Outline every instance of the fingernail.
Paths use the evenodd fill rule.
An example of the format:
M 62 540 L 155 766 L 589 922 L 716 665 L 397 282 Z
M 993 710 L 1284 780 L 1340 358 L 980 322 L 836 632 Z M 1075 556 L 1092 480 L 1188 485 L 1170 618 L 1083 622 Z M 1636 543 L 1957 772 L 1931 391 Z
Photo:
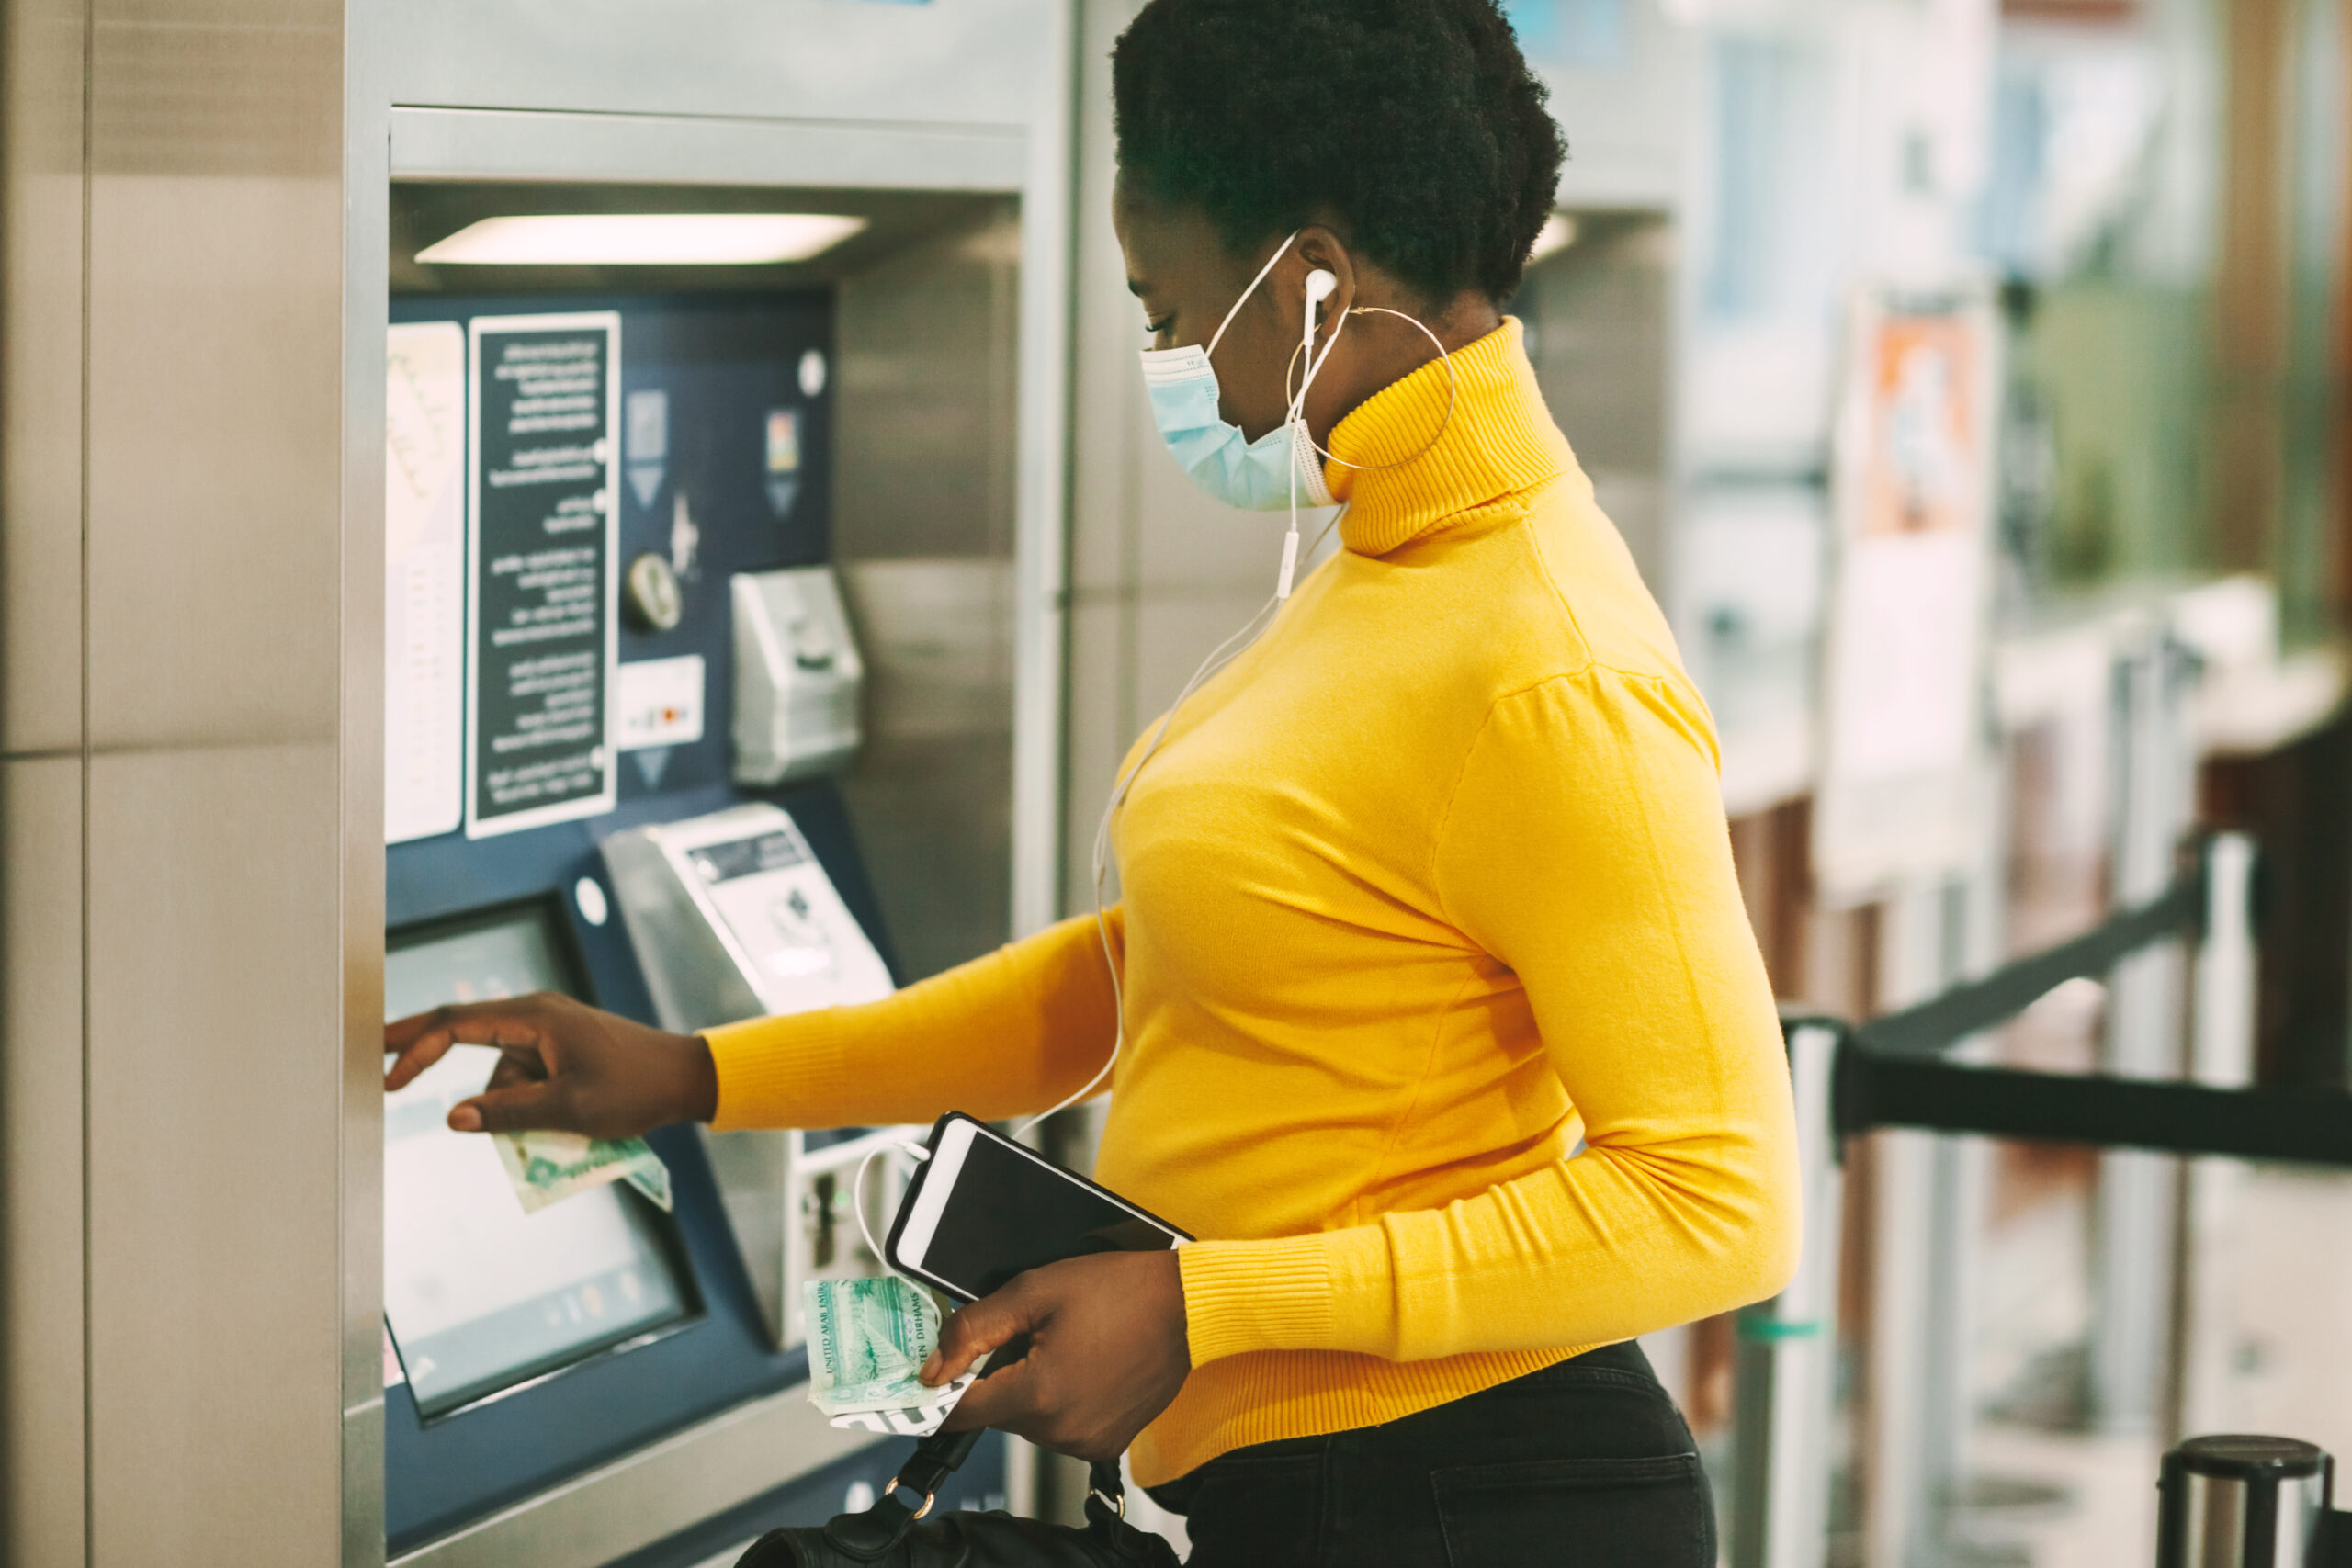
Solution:
M 447 1125 L 453 1130 L 463 1132 L 477 1132 L 481 1130 L 481 1119 L 478 1109 L 470 1105 L 459 1105 L 452 1110 L 447 1118 Z
M 927 1385 L 933 1385 L 937 1381 L 942 1363 L 941 1356 L 934 1351 L 921 1369 L 918 1375 L 919 1381 Z

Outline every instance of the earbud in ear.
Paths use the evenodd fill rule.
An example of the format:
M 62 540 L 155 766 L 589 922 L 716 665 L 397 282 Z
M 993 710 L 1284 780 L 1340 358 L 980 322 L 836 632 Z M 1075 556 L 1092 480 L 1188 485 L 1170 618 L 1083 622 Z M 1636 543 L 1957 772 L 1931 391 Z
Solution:
M 1338 286 L 1336 276 L 1328 269 L 1318 268 L 1309 273 L 1306 280 L 1306 292 L 1309 304 L 1319 304 L 1335 291 Z

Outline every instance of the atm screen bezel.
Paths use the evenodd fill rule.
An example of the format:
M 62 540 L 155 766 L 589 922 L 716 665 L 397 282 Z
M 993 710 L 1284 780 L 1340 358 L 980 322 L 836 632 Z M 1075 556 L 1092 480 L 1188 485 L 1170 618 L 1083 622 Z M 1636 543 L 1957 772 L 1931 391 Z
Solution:
M 748 1398 L 777 1392 L 806 1377 L 806 1352 L 775 1348 L 736 1242 L 699 1128 L 683 1125 L 656 1129 L 648 1139 L 671 1169 L 677 1231 L 702 1312 L 646 1340 L 608 1348 L 429 1419 L 422 1417 L 405 1377 L 384 1392 L 387 1550 L 395 1556 Z M 534 902 L 548 911 L 583 987 L 596 1003 L 649 1021 L 650 1001 L 618 919 L 590 930 L 580 919 L 573 891 L 581 878 L 603 878 L 591 837 L 576 824 L 465 844 L 457 834 L 388 850 L 387 935 Z M 858 875 L 836 859 L 846 847 L 827 832 L 818 846 L 820 860 Z
M 681 1314 L 620 1336 L 549 1365 L 540 1366 L 450 1404 L 428 1411 L 419 1403 L 419 1422 L 428 1427 L 683 1332 L 707 1317 L 708 1309 L 676 1214 L 662 1213 L 633 1190 L 624 1190 L 621 1201 L 651 1212 L 653 1234 L 686 1304 Z M 599 1003 L 582 947 L 567 919 L 560 892 L 550 891 L 387 928 L 384 944 L 387 966 L 395 953 L 442 937 L 509 925 L 526 916 L 537 925 L 553 959 L 561 993 L 592 1006 Z M 406 1374 L 408 1355 L 387 1316 L 386 1332 Z

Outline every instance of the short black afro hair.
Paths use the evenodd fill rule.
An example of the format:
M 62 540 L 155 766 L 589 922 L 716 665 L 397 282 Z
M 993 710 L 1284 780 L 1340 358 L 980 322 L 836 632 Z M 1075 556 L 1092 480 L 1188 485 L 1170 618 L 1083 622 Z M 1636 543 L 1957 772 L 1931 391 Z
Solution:
M 1329 210 L 1371 260 L 1435 302 L 1474 288 L 1500 303 L 1515 292 L 1535 236 L 1553 209 L 1566 143 L 1495 0 L 1150 0 L 1115 46 L 1113 60 L 1117 158 L 1124 176 L 1160 201 L 1203 209 L 1236 253 L 1245 254 Z

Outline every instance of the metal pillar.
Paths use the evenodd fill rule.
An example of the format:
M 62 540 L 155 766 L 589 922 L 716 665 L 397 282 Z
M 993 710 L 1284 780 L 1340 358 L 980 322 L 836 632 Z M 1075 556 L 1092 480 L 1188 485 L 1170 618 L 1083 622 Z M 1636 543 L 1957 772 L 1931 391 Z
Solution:
M 1804 1229 L 1797 1273 L 1781 1293 L 1740 1314 L 1735 1406 L 1733 1517 L 1729 1541 L 1733 1568 L 1821 1568 L 1826 1559 L 1838 1343 L 1836 1314 L 1840 1254 L 1843 1176 L 1831 1113 L 1831 1074 L 1839 1034 L 1826 1024 L 1792 1027 L 1787 1043 L 1797 1117 Z
M 1944 1197 L 1954 1177 L 1934 1134 L 1890 1130 L 1872 1139 L 1871 1325 L 1867 1353 L 1868 1418 L 1865 1434 L 1864 1560 L 1889 1568 L 1929 1568 L 1939 1533 L 1937 1504 L 1958 1444 L 1940 1432 L 1950 1397 L 1939 1364 L 1951 1359 L 1933 1298 L 1952 1271 L 1951 1205 Z M 1896 1008 L 1928 998 L 1956 976 L 1955 888 L 1938 882 L 1906 887 L 1884 905 L 1881 993 L 1883 1003 Z
M 2093 1422 L 2105 1432 L 2133 1435 L 2154 1430 L 2163 1397 L 2163 1367 L 2172 1302 L 2176 1179 L 2167 1156 L 2118 1149 L 2101 1155 L 2093 1244 L 2096 1302 L 2088 1352 Z M 2113 687 L 2114 799 L 2111 898 L 2120 907 L 2160 893 L 2174 876 L 2177 849 L 2191 822 L 2194 764 L 2181 709 L 2192 670 L 2188 652 L 2159 626 L 2151 626 L 2125 640 L 2116 661 Z M 2182 958 L 2177 943 L 2161 943 L 2119 963 L 2112 977 L 2103 1068 L 2118 1077 L 2174 1077 L 2180 1057 Z
M 1864 1560 L 1891 1568 L 1929 1568 L 1948 1556 L 1968 1468 L 1968 1438 L 1973 1414 L 1973 1280 L 1990 1168 L 1981 1143 L 1890 1130 L 1872 1139 L 1870 1331 L 1867 1350 L 1867 1422 L 1862 1435 Z M 1990 969 L 1997 954 L 2000 917 L 1997 872 L 1983 864 L 1963 878 L 1905 887 L 1884 906 L 1880 995 L 1893 1008 L 1924 1000 L 1955 981 Z M 1837 1215 L 1808 1204 L 1808 1224 L 1835 1224 Z M 1983 1054 L 1984 1042 L 1968 1042 L 1954 1049 L 1959 1057 Z
M 2237 1329 L 2232 1304 L 2238 1276 L 2240 1211 L 2248 1169 L 2243 1162 L 2218 1157 L 2184 1161 L 2181 1169 L 2178 1301 L 2180 1304 L 2171 1437 L 2234 1430 L 2240 1422 L 2229 1391 Z M 2254 1082 L 2256 950 L 2250 901 L 2256 852 L 2250 838 L 2224 832 L 2208 841 L 2205 863 L 2206 927 L 2195 961 L 2188 1073 L 2198 1082 L 2218 1088 L 2243 1088 Z
M 1871 1376 L 1865 1560 L 1874 1565 L 1970 1561 L 1962 1507 L 1973 1387 L 1966 1374 L 1973 1240 L 1982 1234 L 1983 1140 L 1881 1133 Z M 1826 1554 L 1826 1506 L 1831 1466 L 1835 1305 L 1841 1209 L 1831 1099 L 1834 1061 L 1845 1037 L 1835 1023 L 1800 1021 L 1788 1031 L 1807 1224 L 1797 1276 L 1781 1296 L 1743 1314 L 1729 1541 L 1732 1568 L 1822 1568 Z M 2255 850 L 2244 836 L 2221 834 L 2208 843 L 2190 1057 L 2198 1079 L 2213 1088 L 2237 1088 L 2250 1079 L 2256 953 L 2250 907 Z M 2175 1424 L 2190 1429 L 2231 1425 L 2223 1394 L 2233 1327 L 2226 1310 L 2235 1190 L 2244 1168 L 2233 1160 L 2199 1159 L 2189 1168 L 2183 1255 L 2182 1404 Z M 2276 1142 L 2276 1127 L 2254 1145 L 2209 1107 L 2198 1147 L 2317 1148 L 2309 1157 L 2338 1160 L 2342 1139 Z M 2132 913 L 2093 939 L 2106 944 L 2115 930 L 2178 931 L 2183 905 L 2177 896 L 2160 902 L 2169 924 L 2151 927 L 2146 912 Z M 1897 928 L 1888 947 L 1891 963 L 1919 962 L 1924 952 Z M 1946 901 L 1949 925 L 1984 942 L 1989 931 L 1963 924 L 1957 897 Z M 2100 1091 L 2111 1100 L 2204 1089 L 2126 1089 L 2109 1084 Z M 1908 1229 L 1924 1239 L 1901 1252 L 1885 1247 L 1886 1234 Z M 1928 1123 L 1965 1129 L 2006 1124 L 1965 1118 Z M 1908 905 L 1914 940 L 1926 929 L 1921 901 Z M 2036 1077 L 1976 1070 L 1958 1078 Z M 1887 1153 L 1926 1155 L 1888 1168 Z M 2047 972 L 2047 953 L 2021 967 Z M 1873 1073 L 1883 1081 L 1892 1064 L 1880 1056 Z M 2100 1080 L 2044 1078 L 2089 1088 Z

